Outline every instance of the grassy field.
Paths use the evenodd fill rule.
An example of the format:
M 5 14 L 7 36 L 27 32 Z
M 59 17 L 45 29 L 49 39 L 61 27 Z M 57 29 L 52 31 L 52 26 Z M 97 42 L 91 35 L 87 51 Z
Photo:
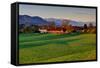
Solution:
M 28 33 L 26 34 L 19 34 L 19 62 L 20 64 L 33 63 L 38 63 L 53 62 L 69 61 L 72 61 L 87 60 L 95 60 L 96 58 L 96 35 L 94 34 L 81 34 L 77 33 L 69 34 L 46 34 L 32 33 Z

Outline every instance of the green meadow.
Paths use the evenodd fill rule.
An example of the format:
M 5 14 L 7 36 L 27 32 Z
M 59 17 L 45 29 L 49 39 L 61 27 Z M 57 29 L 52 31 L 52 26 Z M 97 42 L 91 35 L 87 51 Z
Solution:
M 48 34 L 32 33 L 20 33 L 19 36 L 19 62 L 20 64 L 35 63 L 39 63 L 54 62 L 72 61 L 88 60 L 95 60 L 96 58 L 96 34 L 82 34 L 78 33 L 64 34 L 50 34 L 46 33 Z

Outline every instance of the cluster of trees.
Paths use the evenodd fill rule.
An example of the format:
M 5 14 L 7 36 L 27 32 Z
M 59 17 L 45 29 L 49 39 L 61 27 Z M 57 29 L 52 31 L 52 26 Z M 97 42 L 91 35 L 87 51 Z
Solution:
M 92 25 L 94 24 L 90 23 L 87 27 L 87 24 L 84 24 L 84 30 L 83 28 L 82 32 L 87 33 L 96 33 L 96 27 Z
M 27 33 L 31 32 L 29 33 L 35 32 L 39 32 L 38 29 L 39 31 L 39 26 L 37 25 L 27 25 L 29 26 L 22 24 L 20 24 L 19 27 L 19 33 Z
M 92 23 L 88 24 L 90 25 L 84 24 L 84 26 L 79 26 L 81 27 L 77 26 L 73 26 L 70 24 L 65 22 L 61 24 L 63 25 L 59 27 L 58 28 L 54 22 L 52 22 L 48 25 L 31 25 L 19 24 L 19 32 L 22 33 L 27 33 L 31 32 L 29 33 L 35 32 L 36 33 L 40 33 L 39 29 L 46 29 L 47 31 L 52 30 L 56 30 L 61 31 L 62 30 L 65 34 L 66 32 L 69 33 L 75 32 L 88 33 L 96 33 L 96 29 L 95 25 L 94 27 Z

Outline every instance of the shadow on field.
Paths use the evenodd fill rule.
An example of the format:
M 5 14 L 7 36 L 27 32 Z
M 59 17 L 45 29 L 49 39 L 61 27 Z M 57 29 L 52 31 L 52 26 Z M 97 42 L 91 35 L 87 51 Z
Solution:
M 63 45 L 61 44 L 67 45 L 69 41 L 70 42 L 77 41 L 81 39 L 82 38 L 78 38 L 76 39 L 68 39 L 70 40 L 62 39 L 58 39 L 46 40 L 38 41 L 32 42 L 21 44 L 20 44 L 19 48 L 27 48 L 39 46 L 51 44 L 57 44 L 55 45 L 59 44 Z

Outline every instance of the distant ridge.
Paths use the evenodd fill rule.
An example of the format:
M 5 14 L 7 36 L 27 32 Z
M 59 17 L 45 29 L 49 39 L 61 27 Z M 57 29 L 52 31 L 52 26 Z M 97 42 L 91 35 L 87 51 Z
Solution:
M 19 15 L 19 24 L 28 24 L 41 25 L 47 25 L 48 23 L 46 20 L 38 16 L 33 16 L 33 17 L 26 15 Z
M 61 26 L 62 25 L 62 21 L 63 19 L 50 18 L 45 18 L 45 19 L 41 17 L 37 16 L 33 16 L 25 15 L 19 15 L 19 24 L 23 24 L 34 25 L 48 25 L 52 22 L 53 22 L 57 25 L 55 26 Z M 89 22 L 81 22 L 68 19 L 64 19 L 64 20 L 69 21 L 69 24 L 73 26 L 84 26 L 84 24 L 87 24 L 88 26 Z M 95 25 L 94 23 L 93 25 Z

